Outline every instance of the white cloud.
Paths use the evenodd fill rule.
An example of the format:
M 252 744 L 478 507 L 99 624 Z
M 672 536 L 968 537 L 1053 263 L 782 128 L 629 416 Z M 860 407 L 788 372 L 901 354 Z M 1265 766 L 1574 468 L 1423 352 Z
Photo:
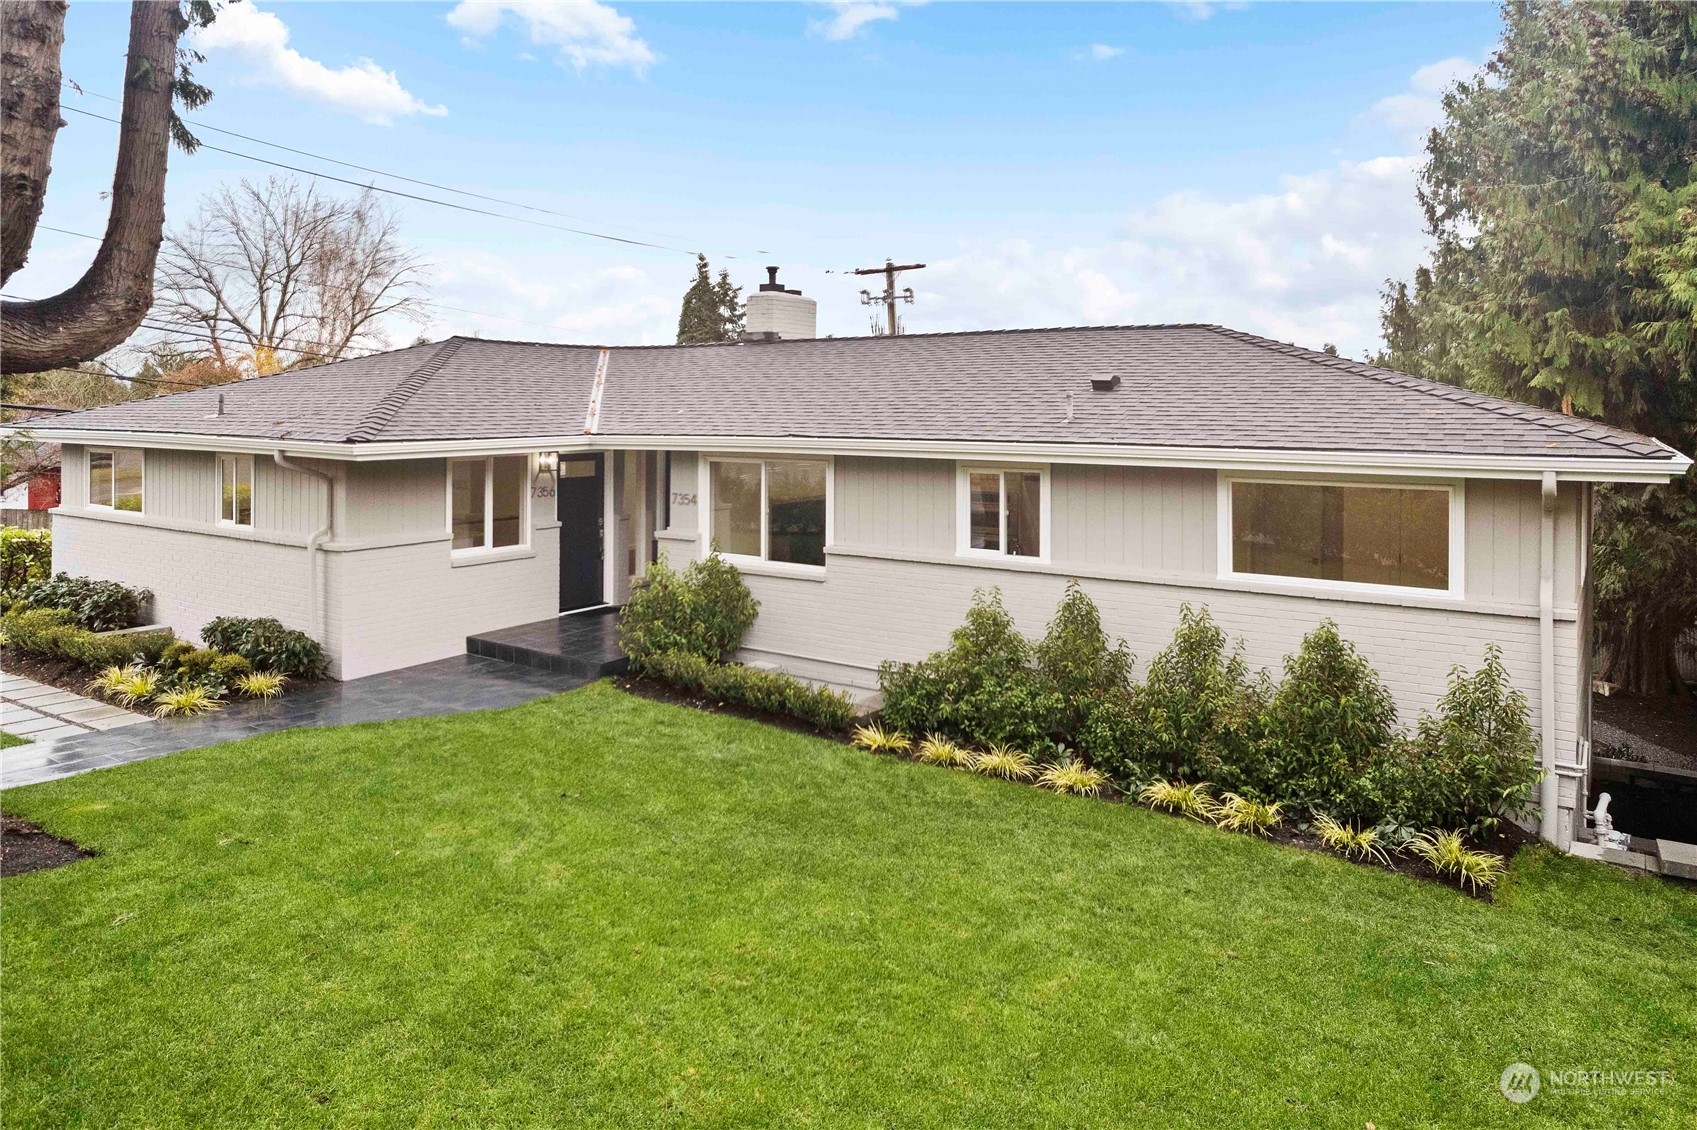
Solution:
M 479 253 L 437 263 L 432 276 L 433 298 L 443 305 L 432 308 L 427 335 L 434 338 L 460 333 L 493 338 L 564 341 L 578 343 L 663 343 L 669 340 L 665 332 L 675 325 L 678 301 L 687 283 L 688 268 L 673 272 L 675 278 L 659 278 L 651 271 L 626 264 L 566 272 L 527 269 L 523 265 Z M 504 315 L 472 314 L 465 310 L 496 311 Z
M 1126 52 L 1123 47 L 1099 43 L 1095 43 L 1090 46 L 1088 53 L 1090 58 L 1095 61 L 1106 61 L 1121 56 Z
M 290 31 L 277 15 L 259 9 L 249 2 L 222 7 L 214 24 L 191 32 L 194 47 L 205 52 L 231 51 L 250 64 L 256 77 L 375 124 L 390 124 L 395 117 L 414 114 L 445 115 L 446 107 L 428 104 L 403 88 L 394 72 L 385 70 L 366 57 L 338 69 L 306 57 L 287 45 Z
M 828 20 L 811 21 L 809 25 L 810 30 L 831 40 L 839 41 L 853 38 L 868 24 L 882 20 L 895 20 L 899 18 L 899 12 L 894 2 L 863 2 L 859 0 L 829 0 L 834 15 Z
M 1362 115 L 1364 119 L 1384 126 L 1405 143 L 1415 146 L 1422 144 L 1428 131 L 1442 121 L 1442 94 L 1457 82 L 1469 78 L 1479 70 L 1479 64 L 1465 57 L 1452 57 L 1421 67 L 1411 76 L 1407 90 L 1380 100 Z
M 509 14 L 524 27 L 532 44 L 553 49 L 580 71 L 592 65 L 628 69 L 640 75 L 659 58 L 635 31 L 635 22 L 612 7 L 592 0 L 493 0 L 487 3 L 464 0 L 449 12 L 446 21 L 472 41 L 493 35 Z
M 1405 275 L 1423 254 L 1422 216 L 1413 195 L 1418 159 L 1404 156 L 1343 163 L 1322 171 L 1285 177 L 1278 192 L 1230 198 L 1189 191 L 1175 193 L 1129 215 L 1122 235 L 1100 245 L 1044 252 L 1023 241 L 971 246 L 929 268 L 924 322 L 937 327 L 974 328 L 1106 323 L 1215 322 L 1314 347 L 1335 341 L 1347 355 L 1359 356 L 1378 342 L 1378 294 L 1384 278 Z
M 1194 21 L 1204 21 L 1210 19 L 1217 11 L 1228 10 L 1240 10 L 1248 6 L 1244 0 L 1188 0 L 1169 0 L 1169 6 L 1183 19 Z

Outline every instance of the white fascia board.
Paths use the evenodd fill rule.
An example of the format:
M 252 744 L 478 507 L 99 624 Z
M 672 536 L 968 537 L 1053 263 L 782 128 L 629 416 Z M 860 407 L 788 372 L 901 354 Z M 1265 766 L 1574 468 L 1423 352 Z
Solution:
M 1285 473 L 1322 471 L 1380 476 L 1538 479 L 1549 469 L 1562 481 L 1665 483 L 1686 473 L 1694 461 L 1671 449 L 1669 459 L 1502 456 L 1463 457 L 1446 454 L 1211 448 L 1138 445 L 870 439 L 859 438 L 671 435 L 559 434 L 455 441 L 427 440 L 351 444 L 271 438 L 106 430 L 34 429 L 40 438 L 63 444 L 97 444 L 191 450 L 266 453 L 278 450 L 302 457 L 358 462 L 548 451 L 679 450 L 721 453 L 875 456 L 953 460 L 993 460 L 1166 467 Z

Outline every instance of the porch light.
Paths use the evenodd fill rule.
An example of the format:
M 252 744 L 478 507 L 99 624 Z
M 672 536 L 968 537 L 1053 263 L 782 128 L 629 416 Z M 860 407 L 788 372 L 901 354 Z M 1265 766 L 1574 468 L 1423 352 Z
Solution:
M 537 458 L 538 473 L 554 474 L 558 468 L 558 452 L 540 452 Z

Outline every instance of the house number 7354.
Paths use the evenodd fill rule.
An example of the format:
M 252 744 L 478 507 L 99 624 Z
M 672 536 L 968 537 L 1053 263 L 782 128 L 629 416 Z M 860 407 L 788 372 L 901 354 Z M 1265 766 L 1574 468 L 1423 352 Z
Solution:
M 673 492 L 671 495 L 671 504 L 678 506 L 693 506 L 697 504 L 697 495 L 694 493 L 687 493 Z

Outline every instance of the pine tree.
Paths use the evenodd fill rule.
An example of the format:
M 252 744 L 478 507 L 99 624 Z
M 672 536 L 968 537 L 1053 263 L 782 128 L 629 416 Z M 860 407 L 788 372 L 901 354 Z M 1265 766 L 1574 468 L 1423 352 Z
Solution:
M 741 300 L 741 288 L 732 284 L 727 270 L 721 270 L 716 283 L 712 278 L 710 264 L 704 254 L 698 254 L 695 278 L 683 297 L 678 328 L 677 344 L 697 344 L 735 341 L 740 339 L 744 324 L 744 309 Z

